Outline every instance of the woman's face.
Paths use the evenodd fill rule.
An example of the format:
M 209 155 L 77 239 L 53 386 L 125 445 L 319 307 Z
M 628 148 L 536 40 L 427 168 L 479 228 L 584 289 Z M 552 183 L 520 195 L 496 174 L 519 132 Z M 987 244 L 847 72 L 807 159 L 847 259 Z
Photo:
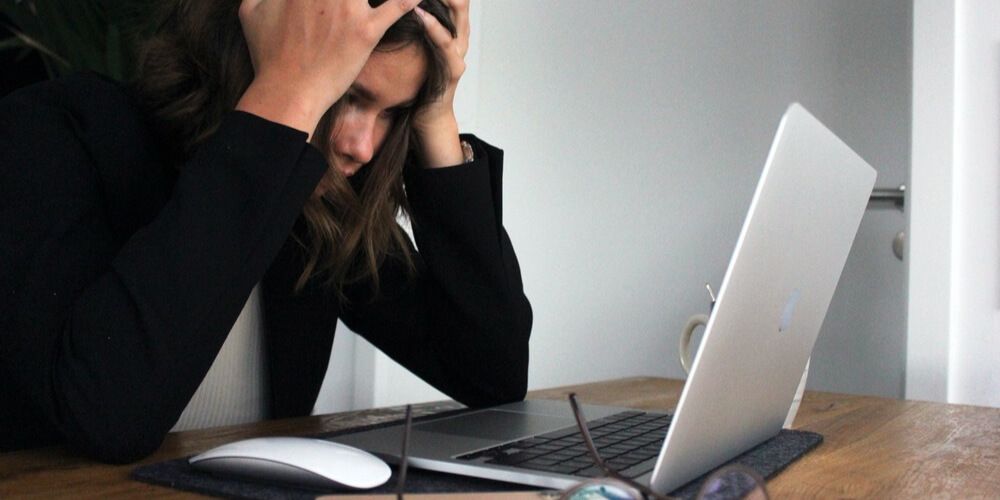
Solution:
M 382 145 L 393 123 L 396 116 L 415 104 L 415 100 L 426 78 L 427 62 L 422 48 L 415 43 L 394 50 L 373 52 L 351 87 L 342 98 L 337 114 L 333 116 L 328 141 L 330 150 L 328 154 L 333 167 L 349 178 L 371 160 Z M 336 174 L 328 171 L 318 186 L 314 194 L 321 196 L 327 191 L 328 178 Z

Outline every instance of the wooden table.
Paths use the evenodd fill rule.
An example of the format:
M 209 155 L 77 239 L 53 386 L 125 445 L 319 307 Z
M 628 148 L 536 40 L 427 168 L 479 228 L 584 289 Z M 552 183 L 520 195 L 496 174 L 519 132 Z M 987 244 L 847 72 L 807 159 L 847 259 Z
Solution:
M 807 391 L 796 421 L 796 427 L 821 433 L 826 441 L 769 482 L 768 487 L 774 498 L 828 497 L 909 498 L 1000 498 L 1000 409 L 910 401 Z M 28 496 L 105 498 L 110 497 L 177 498 L 194 496 L 188 493 L 132 481 L 127 476 L 134 465 L 112 466 L 95 463 L 62 448 L 57 447 L 0 454 L 0 498 Z M 265 435 L 309 435 L 399 418 L 401 408 L 387 408 L 169 434 L 160 450 L 140 463 L 151 463 L 190 455 L 232 440 Z M 653 378 L 632 378 L 531 392 L 530 399 L 563 399 L 571 391 L 577 392 L 581 401 L 661 410 L 674 408 L 682 388 L 682 381 Z M 422 405 L 414 411 L 417 415 L 454 407 L 453 403 Z

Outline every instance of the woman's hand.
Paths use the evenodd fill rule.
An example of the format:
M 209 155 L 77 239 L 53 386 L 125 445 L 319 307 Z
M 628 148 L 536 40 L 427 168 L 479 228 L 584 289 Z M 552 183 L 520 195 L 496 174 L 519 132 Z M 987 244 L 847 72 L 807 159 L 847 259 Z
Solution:
M 450 8 L 452 20 L 456 28 L 457 36 L 453 38 L 450 32 L 435 18 L 418 7 L 415 10 L 421 19 L 430 38 L 444 57 L 450 76 L 444 92 L 437 100 L 428 104 L 420 109 L 414 119 L 413 125 L 421 144 L 424 164 L 429 167 L 443 167 L 461 164 L 464 157 L 459 139 L 457 122 L 454 111 L 454 97 L 459 80 L 466 69 L 465 58 L 469 45 L 469 0 L 441 0 Z
M 235 108 L 312 134 L 322 116 L 346 91 L 363 68 L 372 51 L 388 28 L 417 4 L 419 0 L 389 0 L 376 8 L 370 7 L 367 0 L 243 0 L 239 10 L 239 15 L 255 72 L 253 81 Z

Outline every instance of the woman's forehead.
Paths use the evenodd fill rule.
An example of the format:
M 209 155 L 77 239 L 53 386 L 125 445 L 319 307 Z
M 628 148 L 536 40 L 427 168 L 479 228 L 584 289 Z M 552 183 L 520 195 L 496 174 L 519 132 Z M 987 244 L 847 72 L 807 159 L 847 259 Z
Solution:
M 374 51 L 361 71 L 352 86 L 355 91 L 361 93 L 363 98 L 386 108 L 397 106 L 415 99 L 424 83 L 427 71 L 427 58 L 421 47 L 416 44 L 410 44 L 390 51 Z

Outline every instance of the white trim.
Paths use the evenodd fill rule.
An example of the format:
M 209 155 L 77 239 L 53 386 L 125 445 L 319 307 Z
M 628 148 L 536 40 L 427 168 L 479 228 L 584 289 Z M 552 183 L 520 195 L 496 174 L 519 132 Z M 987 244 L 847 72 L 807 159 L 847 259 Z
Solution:
M 995 0 L 957 0 L 955 13 L 955 67 L 954 146 L 952 220 L 951 310 L 949 336 L 949 354 L 948 403 L 1000 406 L 1000 308 L 1000 198 L 998 194 L 1000 155 L 1000 120 L 997 113 L 1000 108 L 1000 7 Z
M 909 264 L 906 399 L 946 401 L 948 393 L 949 343 L 951 300 L 953 174 L 954 160 L 955 41 L 955 4 L 953 0 L 914 0 L 912 161 L 908 195 L 909 229 L 906 260 Z

